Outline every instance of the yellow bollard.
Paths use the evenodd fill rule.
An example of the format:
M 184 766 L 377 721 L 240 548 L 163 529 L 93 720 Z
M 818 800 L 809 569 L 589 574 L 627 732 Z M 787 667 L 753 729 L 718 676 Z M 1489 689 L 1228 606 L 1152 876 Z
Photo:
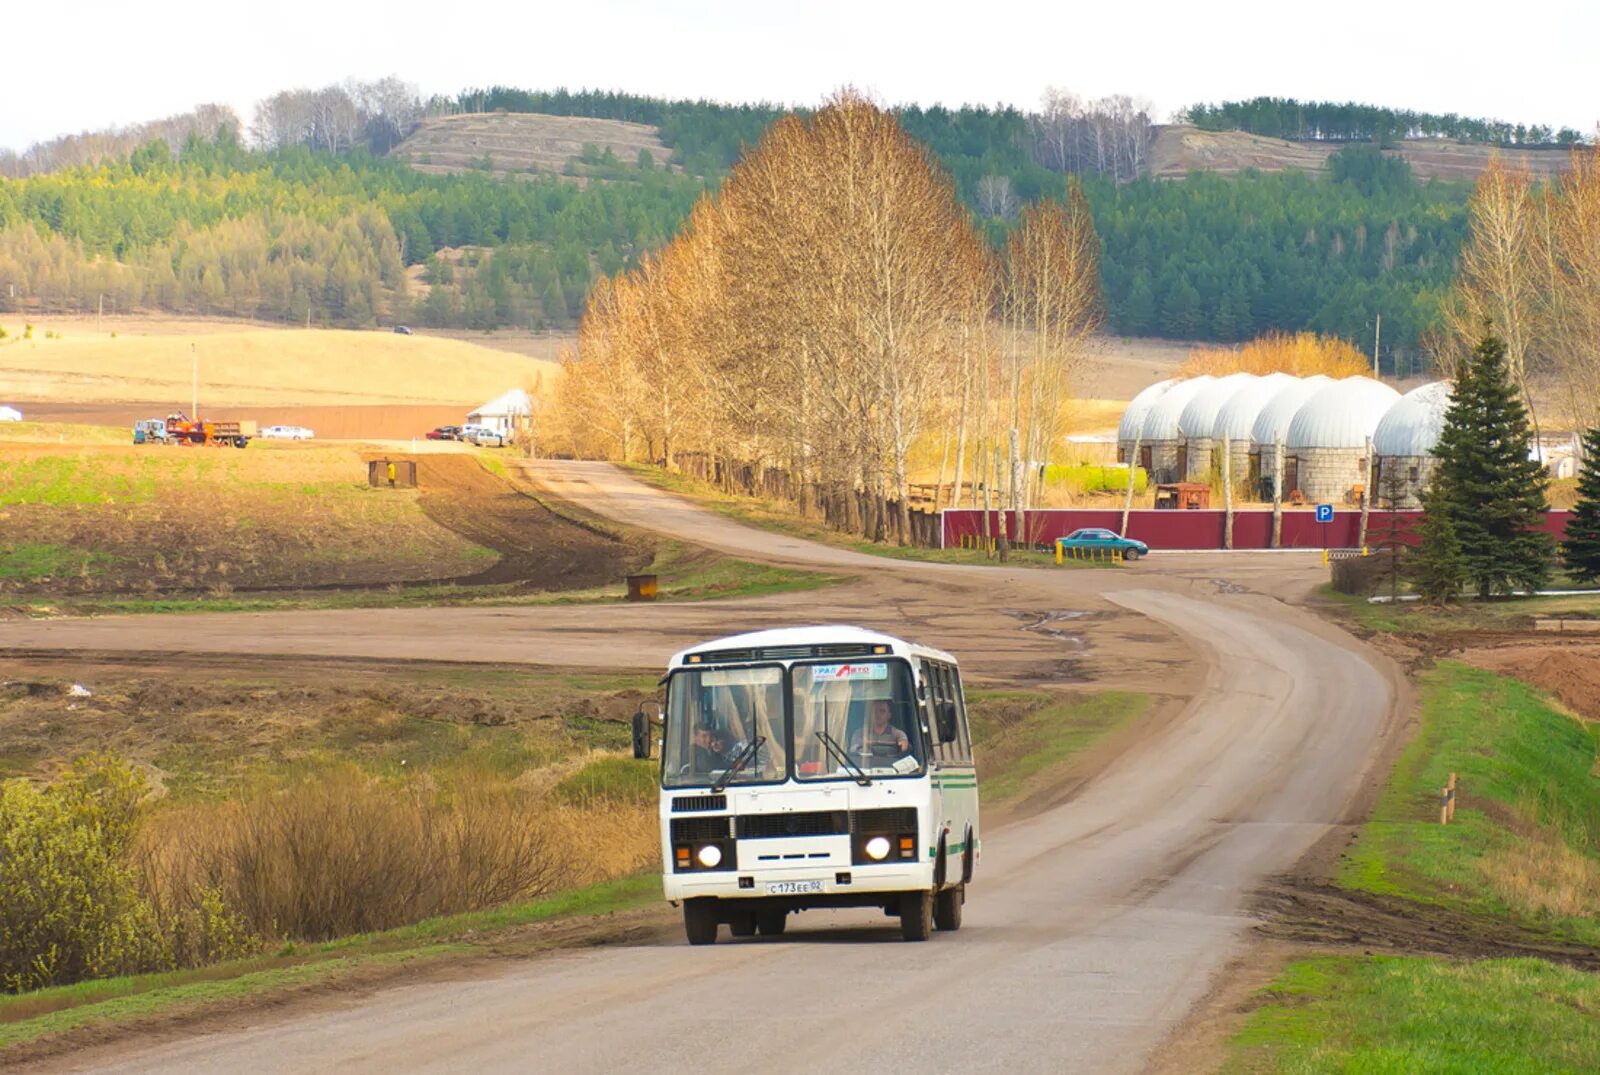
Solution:
M 1058 566 L 1064 564 L 1063 548 L 1063 544 L 1059 539 L 1055 546 L 1055 561 Z

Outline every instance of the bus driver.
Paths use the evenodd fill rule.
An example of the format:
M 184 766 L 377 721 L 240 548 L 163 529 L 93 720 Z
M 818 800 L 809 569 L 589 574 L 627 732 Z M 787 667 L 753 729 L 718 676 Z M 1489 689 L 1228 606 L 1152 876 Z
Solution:
M 851 745 L 851 753 L 859 755 L 903 757 L 910 749 L 909 740 L 905 733 L 891 724 L 891 703 L 883 698 L 870 703 L 868 727 L 855 737 Z

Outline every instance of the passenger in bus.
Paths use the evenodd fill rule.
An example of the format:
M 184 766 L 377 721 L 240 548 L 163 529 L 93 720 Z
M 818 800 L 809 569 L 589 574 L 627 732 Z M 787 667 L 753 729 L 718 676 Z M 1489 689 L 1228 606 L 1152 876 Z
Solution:
M 850 749 L 853 754 L 863 755 L 899 757 L 909 752 L 910 744 L 907 735 L 891 723 L 891 707 L 888 700 L 880 699 L 870 703 L 868 727 L 853 739 Z
M 693 771 L 697 773 L 708 773 L 724 768 L 726 764 L 724 754 L 716 748 L 716 738 L 720 734 L 711 722 L 702 722 L 696 726 L 692 736 L 693 752 Z

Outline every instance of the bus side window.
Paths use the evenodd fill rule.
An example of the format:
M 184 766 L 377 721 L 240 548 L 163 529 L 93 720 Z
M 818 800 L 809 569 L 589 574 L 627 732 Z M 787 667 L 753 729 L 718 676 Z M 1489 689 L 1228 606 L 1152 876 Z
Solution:
M 929 754 L 931 759 L 941 761 L 951 760 L 947 745 L 939 742 L 938 725 L 938 714 L 944 694 L 941 680 L 938 674 L 938 666 L 931 662 L 924 660 L 921 664 L 926 705 L 925 709 L 929 740 Z
M 949 671 L 951 691 L 951 696 L 955 699 L 958 716 L 958 743 L 961 760 L 965 762 L 971 762 L 973 758 L 969 720 L 965 702 L 964 692 L 960 679 L 959 669 L 952 667 Z

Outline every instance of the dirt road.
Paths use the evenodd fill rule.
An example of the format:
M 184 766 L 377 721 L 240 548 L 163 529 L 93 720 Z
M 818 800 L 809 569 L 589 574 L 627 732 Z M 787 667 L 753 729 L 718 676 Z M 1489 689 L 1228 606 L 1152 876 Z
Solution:
M 680 942 L 573 952 L 515 966 L 479 980 L 394 988 L 335 1007 L 263 1015 L 259 1024 L 132 1052 L 125 1048 L 76 1054 L 56 1066 L 96 1070 L 421 1071 L 788 1071 L 837 1065 L 925 1071 L 1140 1071 L 1243 942 L 1245 898 L 1262 878 L 1287 868 L 1343 817 L 1394 704 L 1393 674 L 1362 647 L 1267 594 L 1309 587 L 1317 575 L 1308 558 L 1239 561 L 1174 557 L 1116 571 L 1003 570 L 894 563 L 751 531 L 638 485 L 606 466 L 540 464 L 543 479 L 602 513 L 741 554 L 861 571 L 865 581 L 816 594 L 688 607 L 269 614 L 259 619 L 221 616 L 0 624 L 0 647 L 335 652 L 401 650 L 421 656 L 523 649 L 522 659 L 629 665 L 654 663 L 692 631 L 861 613 L 852 619 L 947 644 L 975 671 L 1046 678 L 1065 675 L 1193 694 L 1185 714 L 1118 760 L 1070 802 L 990 834 L 961 933 L 918 945 L 897 942 L 893 922 L 869 911 L 807 912 L 780 941 L 750 940 L 691 950 Z

